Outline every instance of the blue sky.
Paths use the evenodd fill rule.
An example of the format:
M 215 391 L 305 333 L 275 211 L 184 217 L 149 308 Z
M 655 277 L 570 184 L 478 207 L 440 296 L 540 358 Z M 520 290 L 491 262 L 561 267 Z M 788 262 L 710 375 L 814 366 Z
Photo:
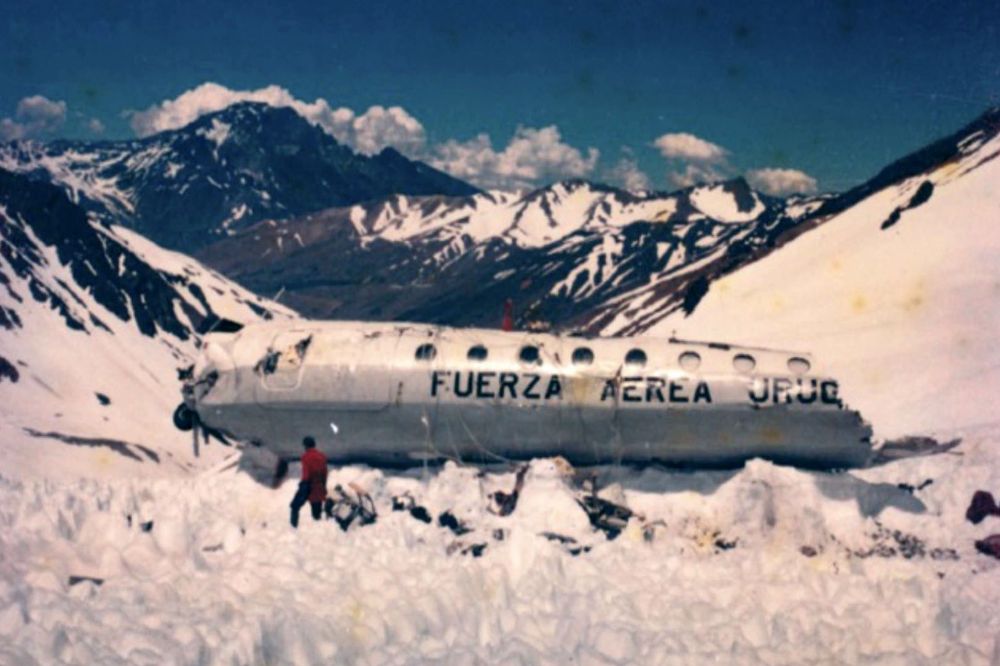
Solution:
M 819 190 L 840 190 L 864 180 L 888 162 L 964 124 L 1000 99 L 1000 7 L 992 1 L 914 2 L 594 2 L 266 2 L 13 2 L 0 19 L 6 62 L 0 72 L 0 128 L 7 136 L 134 137 L 136 118 L 127 111 L 144 111 L 211 81 L 234 91 L 255 91 L 274 84 L 304 103 L 324 99 L 331 110 L 348 109 L 353 113 L 339 139 L 373 149 L 393 140 L 405 143 L 404 151 L 486 185 L 533 184 L 571 175 L 618 182 L 640 173 L 648 186 L 663 188 L 689 181 L 784 169 L 810 176 Z M 401 109 L 368 116 L 371 106 Z

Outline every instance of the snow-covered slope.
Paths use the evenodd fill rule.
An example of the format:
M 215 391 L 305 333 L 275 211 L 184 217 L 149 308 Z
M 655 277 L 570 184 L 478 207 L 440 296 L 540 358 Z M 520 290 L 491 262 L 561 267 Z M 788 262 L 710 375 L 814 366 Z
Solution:
M 243 102 L 205 116 L 180 129 L 165 132 L 140 140 L 112 142 L 14 142 L 0 145 L 0 167 L 59 185 L 78 203 L 105 220 L 128 226 L 168 248 L 190 251 L 262 219 L 298 215 L 336 205 L 346 205 L 399 193 L 415 195 L 464 195 L 478 192 L 475 188 L 419 162 L 409 160 L 390 147 L 373 156 L 358 155 L 290 109 Z
M 975 551 L 974 543 L 998 528 L 998 517 L 973 526 L 962 515 L 975 489 L 1000 489 L 997 430 L 966 440 L 960 454 L 911 459 L 854 474 L 811 473 L 754 461 L 738 472 L 669 473 L 662 470 L 596 468 L 602 496 L 639 512 L 613 541 L 593 529 L 577 503 L 580 492 L 557 460 L 534 460 L 513 514 L 501 517 L 488 511 L 490 493 L 514 488 L 513 472 L 450 465 L 427 476 L 354 467 L 333 470 L 329 485 L 355 483 L 372 494 L 379 515 L 376 523 L 342 532 L 334 522 L 305 520 L 297 532 L 287 525 L 291 482 L 275 491 L 232 469 L 185 480 L 59 484 L 0 482 L 0 662 L 9 663 L 132 664 L 670 664 L 793 664 L 990 665 L 1000 658 L 1000 563 Z M 428 511 L 429 524 L 391 506 L 405 492 Z M 457 534 L 437 522 L 447 511 L 469 532 Z
M 821 224 L 765 257 L 712 283 L 691 316 L 676 311 L 661 321 L 650 320 L 637 293 L 622 297 L 634 304 L 605 327 L 607 333 L 632 329 L 639 320 L 647 331 L 699 338 L 708 337 L 810 350 L 828 363 L 830 371 L 839 378 L 847 400 L 871 420 L 879 437 L 929 433 L 963 424 L 997 423 L 1000 409 L 1000 247 L 1000 112 L 986 116 L 972 132 L 952 142 L 953 152 L 945 159 L 925 160 L 901 180 L 873 188 Z
M 9 473 L 55 476 L 73 475 L 170 474 L 191 462 L 191 439 L 173 428 L 170 416 L 179 399 L 178 368 L 188 364 L 195 351 L 196 330 L 220 317 L 245 322 L 289 311 L 259 298 L 185 256 L 166 251 L 129 230 L 93 222 L 56 187 L 0 170 L 0 467 Z

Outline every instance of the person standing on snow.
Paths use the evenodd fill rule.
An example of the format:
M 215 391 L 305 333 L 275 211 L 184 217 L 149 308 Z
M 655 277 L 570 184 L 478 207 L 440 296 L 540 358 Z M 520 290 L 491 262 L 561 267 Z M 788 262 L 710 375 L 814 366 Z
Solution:
M 316 448 L 316 443 L 313 437 L 307 435 L 302 442 L 305 451 L 301 458 L 302 474 L 298 489 L 290 505 L 291 509 L 290 521 L 293 528 L 297 528 L 300 510 L 305 503 L 309 502 L 314 520 L 320 520 L 323 503 L 327 495 L 326 487 L 327 479 L 327 458 Z

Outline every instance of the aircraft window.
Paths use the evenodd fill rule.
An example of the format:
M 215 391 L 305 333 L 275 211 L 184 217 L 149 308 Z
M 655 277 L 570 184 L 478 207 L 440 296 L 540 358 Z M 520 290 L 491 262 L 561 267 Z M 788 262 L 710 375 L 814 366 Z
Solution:
M 626 354 L 625 361 L 626 365 L 640 366 L 644 366 L 647 360 L 647 356 L 643 350 L 637 348 L 631 350 Z
M 679 355 L 678 361 L 682 369 L 688 372 L 693 372 L 700 367 L 701 359 L 700 355 L 698 353 L 691 351 L 686 351 Z
M 488 356 L 488 350 L 482 345 L 476 345 L 469 348 L 467 355 L 467 360 L 484 361 Z
M 738 354 L 733 357 L 733 365 L 734 369 L 741 373 L 749 373 L 753 371 L 756 366 L 756 361 L 753 356 L 746 354 Z
M 572 362 L 576 365 L 589 365 L 593 363 L 594 359 L 594 353 L 590 348 L 584 347 L 580 347 L 575 349 L 572 355 Z
M 525 363 L 540 363 L 540 356 L 538 346 L 528 345 L 521 348 L 519 355 L 520 360 Z
M 427 343 L 419 346 L 415 353 L 415 357 L 417 360 L 428 361 L 433 360 L 436 356 L 436 347 L 432 344 Z
M 807 373 L 811 368 L 811 364 L 807 359 L 799 357 L 793 357 L 788 360 L 787 367 L 794 374 L 799 375 Z

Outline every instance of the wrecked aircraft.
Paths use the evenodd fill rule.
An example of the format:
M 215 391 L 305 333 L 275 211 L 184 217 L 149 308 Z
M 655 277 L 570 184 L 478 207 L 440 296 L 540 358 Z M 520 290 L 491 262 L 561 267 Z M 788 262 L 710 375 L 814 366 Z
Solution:
M 198 363 L 185 376 L 184 401 L 175 413 L 175 424 L 185 430 L 196 425 L 268 448 L 283 459 L 297 459 L 302 437 L 311 435 L 331 461 L 353 461 L 405 466 L 421 459 L 452 459 L 481 463 L 559 455 L 574 463 L 649 462 L 697 466 L 730 466 L 756 456 L 816 468 L 862 466 L 869 459 L 871 430 L 858 413 L 844 407 L 836 380 L 815 374 L 809 355 L 757 348 L 647 337 L 593 338 L 415 324 L 299 321 L 258 323 L 231 332 L 207 334 Z

